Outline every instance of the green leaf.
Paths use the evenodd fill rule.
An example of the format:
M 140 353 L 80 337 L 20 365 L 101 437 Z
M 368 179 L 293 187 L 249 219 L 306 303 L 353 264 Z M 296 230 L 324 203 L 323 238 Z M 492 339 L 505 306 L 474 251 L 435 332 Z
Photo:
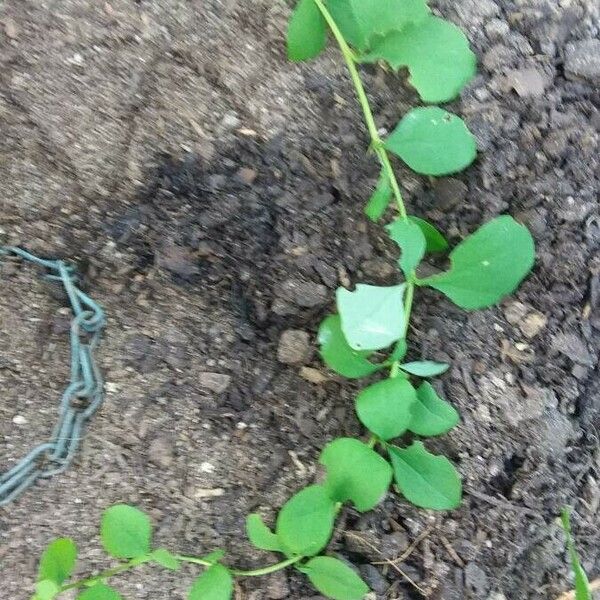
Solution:
M 401 364 L 400 368 L 406 372 L 419 377 L 431 377 L 443 374 L 449 369 L 449 365 L 445 363 L 439 363 L 427 360 L 425 361 L 418 361 Z
M 402 253 L 399 262 L 401 268 L 408 279 L 424 257 L 426 249 L 426 239 L 419 225 L 409 220 L 397 219 L 386 227 L 389 236 L 400 248 Z
M 36 583 L 36 594 L 35 598 L 38 600 L 53 600 L 60 592 L 60 585 L 56 582 L 47 578 Z
M 430 15 L 416 24 L 410 24 L 402 30 L 392 31 L 372 44 L 371 52 L 361 58 L 363 62 L 374 62 L 380 60 L 388 62 L 393 69 L 408 68 L 410 73 L 409 82 L 415 87 L 423 101 L 427 103 L 443 103 L 455 98 L 476 73 L 476 57 L 470 48 L 468 40 L 462 31 L 455 25 L 441 18 Z
M 339 560 L 328 556 L 320 556 L 312 559 L 300 568 L 299 570 L 307 575 L 311 582 L 318 591 L 329 598 L 336 600 L 360 600 L 369 592 L 369 588 L 361 578 L 357 575 L 355 571 Z
M 217 549 L 202 557 L 201 559 L 214 565 L 221 561 L 224 557 L 226 553 L 223 549 Z
M 273 533 L 264 523 L 260 515 L 256 514 L 251 514 L 247 517 L 246 524 L 246 531 L 251 543 L 256 547 L 263 550 L 281 552 L 283 551 L 278 536 Z
M 318 334 L 318 342 L 320 346 L 320 354 L 324 362 L 334 371 L 347 378 L 358 378 L 370 375 L 382 368 L 384 366 L 369 362 L 362 353 L 352 349 L 345 338 L 341 328 L 341 319 L 339 315 L 329 315 L 321 323 Z
M 150 520 L 142 511 L 128 505 L 120 504 L 109 508 L 104 512 L 101 523 L 101 535 L 102 543 L 107 553 L 116 558 L 136 558 L 149 554 L 152 531 Z
M 383 215 L 389 204 L 393 196 L 392 190 L 387 172 L 382 171 L 376 187 L 370 199 L 365 208 L 365 213 L 371 221 L 376 222 Z
M 233 595 L 233 579 L 231 574 L 227 568 L 220 564 L 216 564 L 207 569 L 201 576 L 196 579 L 189 593 L 188 600 L 230 600 Z
M 320 455 L 320 463 L 327 468 L 327 477 L 325 485 L 331 497 L 338 502 L 352 501 L 358 511 L 364 512 L 373 508 L 385 496 L 391 481 L 392 471 L 388 462 L 367 445 L 355 439 L 349 438 L 338 438 L 326 446 Z
M 335 506 L 324 487 L 317 485 L 312 485 L 295 494 L 281 509 L 278 516 L 276 526 L 276 532 L 287 554 L 298 556 L 312 556 L 318 553 L 327 545 L 333 530 L 335 514 Z
M 427 382 L 423 382 L 417 390 L 417 401 L 411 406 L 412 414 L 412 418 L 409 425 L 410 431 L 422 436 L 437 436 L 445 433 L 458 424 L 459 420 L 459 414 L 450 404 L 438 396 L 434 388 Z
M 446 457 L 434 455 L 428 452 L 422 442 L 414 442 L 409 448 L 400 448 L 393 446 L 388 447 L 393 467 L 396 484 L 404 496 L 413 504 L 422 508 L 437 510 L 446 510 L 453 509 L 459 506 L 462 494 L 462 487 L 459 475 L 453 465 Z
M 419 173 L 427 175 L 438 176 L 454 173 L 463 170 L 475 160 L 477 151 L 475 139 L 461 118 L 438 107 L 423 107 L 413 109 L 406 114 L 386 141 L 385 148 L 400 157 L 410 168 Z
M 98 583 L 78 595 L 77 600 L 122 600 L 122 596 L 110 587 L 102 583 Z
M 386 360 L 386 364 L 390 365 L 394 362 L 402 360 L 405 356 L 407 352 L 408 348 L 406 338 L 401 338 L 396 344 L 392 352 Z
M 422 21 L 430 14 L 425 0 L 326 0 L 327 7 L 343 35 L 344 39 L 358 50 L 362 51 L 367 50 L 372 39 L 395 29 L 401 29 L 410 23 Z
M 425 220 L 415 216 L 409 216 L 409 219 L 420 227 L 426 239 L 426 251 L 430 253 L 442 252 L 448 249 L 448 243 L 444 236 L 440 233 L 438 229 Z
M 364 389 L 358 396 L 356 402 L 356 412 L 361 422 L 373 433 L 383 440 L 389 440 L 400 436 L 407 430 L 412 418 L 411 406 L 417 400 L 416 391 L 407 379 L 394 378 L 380 381 Z
M 73 540 L 66 538 L 59 538 L 51 543 L 46 549 L 42 555 L 40 562 L 38 574 L 38 581 L 49 580 L 60 586 L 66 580 L 70 577 L 74 569 L 77 557 L 77 548 Z
M 160 548 L 155 550 L 150 554 L 149 558 L 154 562 L 167 569 L 171 570 L 176 571 L 180 569 L 180 562 L 171 552 L 164 548 Z
M 342 331 L 350 347 L 356 350 L 367 350 L 372 351 L 385 348 L 401 338 L 405 337 L 405 319 L 403 302 L 406 285 L 404 284 L 388 287 L 382 287 L 363 284 L 356 284 L 356 290 L 352 292 L 344 288 L 337 288 L 337 304 L 341 319 L 341 325 Z
M 327 40 L 327 25 L 318 7 L 313 0 L 299 0 L 297 5 L 290 19 L 287 37 L 287 50 L 289 59 L 293 61 L 302 61 L 314 58 L 320 54 L 326 46 Z
M 564 507 L 562 511 L 561 518 L 562 523 L 566 538 L 572 570 L 575 576 L 575 584 L 576 600 L 592 600 L 592 593 L 588 578 L 580 562 L 572 536 L 570 520 L 570 513 L 568 508 Z
M 534 264 L 535 250 L 533 239 L 527 228 L 519 224 L 511 216 L 501 216 L 485 224 L 456 247 L 450 254 L 451 268 L 447 271 L 416 282 L 420 285 L 427 285 L 441 291 L 460 307 L 470 310 L 488 307 L 497 303 L 505 296 L 513 292 L 529 272 Z

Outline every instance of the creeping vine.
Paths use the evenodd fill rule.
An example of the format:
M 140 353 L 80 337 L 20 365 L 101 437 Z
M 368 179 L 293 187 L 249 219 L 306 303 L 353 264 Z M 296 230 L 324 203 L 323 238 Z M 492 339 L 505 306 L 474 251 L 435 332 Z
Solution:
M 228 600 L 233 596 L 234 578 L 266 575 L 291 566 L 306 575 L 321 594 L 337 600 L 360 600 L 370 590 L 350 565 L 323 552 L 329 543 L 341 505 L 349 502 L 358 512 L 370 511 L 384 498 L 393 480 L 395 490 L 416 506 L 436 510 L 452 510 L 461 503 L 462 485 L 456 469 L 446 457 L 430 453 L 422 439 L 444 434 L 459 423 L 459 413 L 440 396 L 428 378 L 443 374 L 450 366 L 427 359 L 405 361 L 410 320 L 418 290 L 426 286 L 440 291 L 459 307 L 470 310 L 493 306 L 517 288 L 534 264 L 534 243 L 527 229 L 507 215 L 489 221 L 457 245 L 449 254 L 450 268 L 421 279 L 417 269 L 427 254 L 446 252 L 449 242 L 431 223 L 409 213 L 391 162 L 396 155 L 417 173 L 436 177 L 461 171 L 476 159 L 476 141 L 462 118 L 432 104 L 453 100 L 476 73 L 476 59 L 464 34 L 456 26 L 432 14 L 424 0 L 299 0 L 289 23 L 287 46 L 291 61 L 314 59 L 324 50 L 330 33 L 338 46 L 350 74 L 370 139 L 370 147 L 381 167 L 379 180 L 364 212 L 375 223 L 388 214 L 397 213 L 385 227 L 389 237 L 399 246 L 402 283 L 385 287 L 357 283 L 354 290 L 339 288 L 336 295 L 337 313 L 324 318 L 317 333 L 321 356 L 328 367 L 348 379 L 374 378 L 356 397 L 356 415 L 368 432 L 368 439 L 336 438 L 323 449 L 319 461 L 327 473 L 323 482 L 305 487 L 286 502 L 278 514 L 272 531 L 256 513 L 247 518 L 247 534 L 254 547 L 283 555 L 281 562 L 248 572 L 226 567 L 222 550 L 198 558 L 153 548 L 150 519 L 138 509 L 124 505 L 113 506 L 104 513 L 101 525 L 101 542 L 110 556 L 123 560 L 116 567 L 82 580 L 70 580 L 78 552 L 73 541 L 64 537 L 55 541 L 43 552 L 34 599 L 49 600 L 68 590 L 79 590 L 78 600 L 118 600 L 122 597 L 107 583 L 112 576 L 151 562 L 176 571 L 185 562 L 206 567 L 190 588 L 188 600 Z M 410 110 L 387 137 L 380 135 L 359 70 L 360 64 L 385 62 L 393 70 L 408 69 L 410 82 L 426 105 Z M 402 443 L 404 434 L 411 434 L 411 444 Z

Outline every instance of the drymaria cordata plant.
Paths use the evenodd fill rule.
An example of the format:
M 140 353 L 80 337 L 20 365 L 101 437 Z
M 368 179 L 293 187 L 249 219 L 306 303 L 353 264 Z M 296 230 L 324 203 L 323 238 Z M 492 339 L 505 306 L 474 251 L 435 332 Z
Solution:
M 149 562 L 176 571 L 184 561 L 206 567 L 191 586 L 189 600 L 229 600 L 233 595 L 235 577 L 262 576 L 290 566 L 304 574 L 321 594 L 336 600 L 359 600 L 369 592 L 368 587 L 347 563 L 325 553 L 339 512 L 346 502 L 360 513 L 374 509 L 391 487 L 408 501 L 423 509 L 450 510 L 460 505 L 462 491 L 459 473 L 446 457 L 430 453 L 423 439 L 446 433 L 460 421 L 457 411 L 437 393 L 429 378 L 443 374 L 450 366 L 427 359 L 407 360 L 410 318 L 418 291 L 425 287 L 434 288 L 466 311 L 490 307 L 515 290 L 534 265 L 534 243 L 528 230 L 509 216 L 501 216 L 481 226 L 449 252 L 449 268 L 421 279 L 418 268 L 428 254 L 447 252 L 449 242 L 432 224 L 408 212 L 391 162 L 396 156 L 418 173 L 434 177 L 455 173 L 469 166 L 476 157 L 476 141 L 460 117 L 432 104 L 453 100 L 476 72 L 476 59 L 464 34 L 454 25 L 432 14 L 424 0 L 299 0 L 290 18 L 287 45 L 291 61 L 311 60 L 324 50 L 330 37 L 336 41 L 351 76 L 370 138 L 370 148 L 382 167 L 378 182 L 364 212 L 375 223 L 393 212 L 394 216 L 385 226 L 387 234 L 400 249 L 398 264 L 402 282 L 388 288 L 357 283 L 352 290 L 340 288 L 336 296 L 337 312 L 325 318 L 317 333 L 321 356 L 330 369 L 349 379 L 365 379 L 365 385 L 356 398 L 356 414 L 368 433 L 364 439 L 338 438 L 324 447 L 319 460 L 326 473 L 323 480 L 298 492 L 280 509 L 272 530 L 257 513 L 247 517 L 247 534 L 254 547 L 283 555 L 281 562 L 249 572 L 226 567 L 223 550 L 195 558 L 152 547 L 150 521 L 140 510 L 124 505 L 111 506 L 104 514 L 101 526 L 101 540 L 108 554 L 123 561 L 113 568 L 83 580 L 70 581 L 78 550 L 70 539 L 58 539 L 47 548 L 41 560 L 35 600 L 51 600 L 67 590 L 79 590 L 78 600 L 119 600 L 122 596 L 109 586 L 110 577 Z M 409 80 L 425 105 L 408 111 L 387 138 L 380 135 L 359 73 L 361 63 L 386 63 L 391 70 L 407 69 Z M 402 443 L 404 434 L 410 434 L 411 444 Z

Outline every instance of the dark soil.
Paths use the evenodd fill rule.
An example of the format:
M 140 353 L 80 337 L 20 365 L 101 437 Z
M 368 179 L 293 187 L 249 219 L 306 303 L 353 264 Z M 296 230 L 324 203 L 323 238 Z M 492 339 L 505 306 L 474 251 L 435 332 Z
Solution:
M 317 453 L 334 436 L 361 433 L 352 409 L 356 387 L 330 374 L 314 354 L 314 335 L 322 317 L 332 310 L 335 287 L 352 282 L 394 283 L 394 255 L 379 228 L 366 222 L 361 209 L 377 176 L 352 91 L 336 51 L 306 66 L 286 63 L 282 42 L 287 8 L 265 0 L 182 3 L 170 0 L 97 2 L 0 0 L 0 238 L 46 256 L 69 257 L 84 271 L 87 291 L 105 307 L 110 321 L 99 355 L 107 383 L 106 403 L 91 424 L 75 464 L 67 473 L 37 486 L 0 514 L 0 557 L 4 598 L 29 598 L 38 555 L 53 536 L 69 535 L 81 545 L 81 574 L 106 565 L 95 534 L 102 509 L 121 501 L 139 505 L 153 516 L 160 544 L 198 555 L 221 546 L 240 567 L 272 561 L 249 548 L 243 533 L 246 513 L 259 509 L 269 521 L 293 491 L 315 480 Z M 439 0 L 435 7 L 466 30 L 480 57 L 481 73 L 452 109 L 465 116 L 482 150 L 477 164 L 459 177 L 429 181 L 398 168 L 410 209 L 436 223 L 456 241 L 492 216 L 507 212 L 529 226 L 537 241 L 536 270 L 515 296 L 493 310 L 464 314 L 431 290 L 421 293 L 412 330 L 413 354 L 453 363 L 439 388 L 461 410 L 461 426 L 428 446 L 451 457 L 463 474 L 466 496 L 460 509 L 443 515 L 416 510 L 391 493 L 377 509 L 363 516 L 347 509 L 329 549 L 357 565 L 379 598 L 510 600 L 555 598 L 571 585 L 562 535 L 556 519 L 563 504 L 574 506 L 574 530 L 589 575 L 600 576 L 600 447 L 600 263 L 599 56 L 594 56 L 600 23 L 599 8 L 593 0 Z M 50 433 L 68 369 L 65 301 L 29 267 L 3 264 L 0 306 L 0 453 L 3 470 Z M 125 597 L 144 599 L 184 598 L 195 571 L 175 574 L 147 570 L 114 581 Z M 418 99 L 395 78 L 371 69 L 365 71 L 379 125 L 388 129 Z M 293 573 L 240 583 L 239 599 L 312 598 L 315 592 Z M 379 563 L 402 556 L 413 541 L 416 547 L 395 567 Z

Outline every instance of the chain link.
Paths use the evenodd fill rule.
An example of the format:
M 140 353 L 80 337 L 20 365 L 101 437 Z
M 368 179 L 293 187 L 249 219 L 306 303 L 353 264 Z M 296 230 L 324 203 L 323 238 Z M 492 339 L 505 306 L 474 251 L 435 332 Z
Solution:
M 41 259 L 19 248 L 13 247 L 0 247 L 0 258 L 14 256 L 46 269 L 45 279 L 62 283 L 69 299 L 73 316 L 70 329 L 70 345 L 71 355 L 70 382 L 61 397 L 58 420 L 49 441 L 38 445 L 8 471 L 0 474 L 0 508 L 18 497 L 40 479 L 49 478 L 65 471 L 72 461 L 81 441 L 85 425 L 102 404 L 104 395 L 102 378 L 94 358 L 94 353 L 105 324 L 105 316 L 100 306 L 78 288 L 78 276 L 75 267 L 62 261 Z

